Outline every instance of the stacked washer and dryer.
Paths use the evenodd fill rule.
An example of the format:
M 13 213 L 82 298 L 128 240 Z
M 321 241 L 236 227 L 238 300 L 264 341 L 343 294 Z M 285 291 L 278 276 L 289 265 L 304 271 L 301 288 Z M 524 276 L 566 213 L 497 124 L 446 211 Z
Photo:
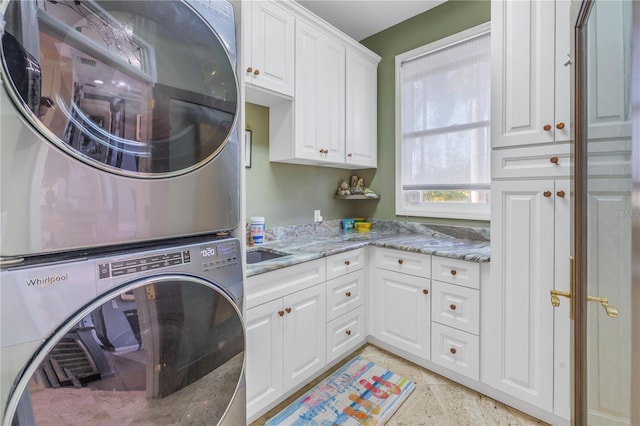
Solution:
M 223 0 L 141 1 L 109 0 L 2 0 L 0 4 L 2 43 L 0 106 L 0 405 L 2 424 L 245 424 L 245 405 L 242 253 L 239 240 L 229 236 L 239 229 L 240 165 L 237 122 L 239 112 L 234 15 L 231 4 Z

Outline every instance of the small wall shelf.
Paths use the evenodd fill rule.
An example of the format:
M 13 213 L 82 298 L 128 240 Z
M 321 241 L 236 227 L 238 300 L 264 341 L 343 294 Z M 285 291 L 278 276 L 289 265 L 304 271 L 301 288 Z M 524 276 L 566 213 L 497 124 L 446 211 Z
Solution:
M 340 195 L 334 194 L 334 198 L 336 199 L 353 200 L 377 200 L 381 199 L 381 196 L 373 197 L 367 197 L 363 195 L 357 194 L 359 195 Z

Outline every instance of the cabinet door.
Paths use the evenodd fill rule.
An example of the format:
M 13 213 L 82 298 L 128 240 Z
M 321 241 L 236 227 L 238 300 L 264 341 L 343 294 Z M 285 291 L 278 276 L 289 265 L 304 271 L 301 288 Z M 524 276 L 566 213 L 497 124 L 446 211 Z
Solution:
M 294 92 L 294 27 L 295 21 L 292 15 L 270 1 L 253 1 L 251 5 L 251 21 L 245 23 L 246 28 L 245 35 L 250 34 L 250 42 L 245 44 L 251 47 L 245 51 L 245 65 L 247 69 L 245 73 L 245 82 L 291 96 Z
M 347 166 L 372 167 L 377 167 L 377 62 L 370 60 L 353 49 L 348 49 L 346 59 L 346 132 L 345 149 Z
M 284 386 L 287 390 L 304 381 L 324 366 L 326 362 L 326 323 L 325 318 L 326 306 L 325 285 L 321 284 L 292 294 L 283 298 L 283 304 L 285 312 L 284 331 Z
M 298 19 L 296 26 L 296 40 L 295 59 L 296 67 L 294 111 L 295 133 L 295 157 L 299 159 L 313 160 L 315 162 L 331 162 L 344 163 L 344 127 L 345 51 L 345 47 L 332 39 L 313 26 Z
M 283 394 L 283 325 L 284 317 L 278 314 L 283 311 L 281 298 L 271 302 L 263 304 L 247 310 L 245 317 L 246 339 L 246 371 L 247 393 L 247 415 L 250 417 L 273 402 Z
M 554 180 L 522 180 L 492 183 L 491 258 L 491 282 L 481 285 L 481 329 L 490 331 L 483 334 L 481 380 L 502 391 L 548 411 L 553 411 L 553 361 L 554 311 L 549 299 L 554 280 Z
M 505 147 L 554 141 L 555 117 L 554 113 L 555 45 L 555 1 L 523 0 L 521 1 L 491 1 L 492 32 L 491 36 L 492 74 L 492 147 Z M 549 130 L 545 130 L 545 125 L 549 125 Z
M 430 279 L 407 275 L 376 268 L 374 303 L 374 310 L 371 315 L 374 323 L 374 336 L 380 340 L 425 359 L 430 359 Z

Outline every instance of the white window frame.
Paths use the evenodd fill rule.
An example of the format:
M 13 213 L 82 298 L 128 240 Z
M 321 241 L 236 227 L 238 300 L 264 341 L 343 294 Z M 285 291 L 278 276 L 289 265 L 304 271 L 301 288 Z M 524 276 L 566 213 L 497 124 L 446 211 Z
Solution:
M 403 62 L 472 38 L 490 33 L 491 24 L 488 22 L 401 54 L 395 56 L 395 92 L 396 112 L 395 116 L 396 140 L 396 148 L 395 152 L 396 158 L 396 183 L 395 187 L 396 205 L 396 215 L 409 216 L 418 216 L 459 219 L 490 220 L 490 202 L 486 204 L 458 203 L 450 202 L 446 203 L 438 202 L 421 202 L 418 207 L 406 204 L 402 186 L 402 158 L 403 153 L 402 138 L 403 134 L 402 127 L 402 80 L 401 67 Z

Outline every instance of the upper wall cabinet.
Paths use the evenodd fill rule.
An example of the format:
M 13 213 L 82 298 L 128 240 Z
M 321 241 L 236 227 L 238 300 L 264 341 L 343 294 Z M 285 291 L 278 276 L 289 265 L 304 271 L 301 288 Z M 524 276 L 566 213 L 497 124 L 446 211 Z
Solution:
M 293 96 L 294 92 L 294 37 L 295 19 L 292 14 L 270 1 L 252 1 L 244 2 L 243 17 L 243 35 L 245 42 L 243 43 L 245 72 L 245 83 L 252 86 L 270 90 L 282 95 Z
M 492 144 L 493 148 L 563 141 L 571 140 L 571 128 L 570 105 L 572 62 L 571 53 L 570 16 L 571 0 L 546 1 L 534 0 L 517 1 L 492 1 L 492 100 Z

